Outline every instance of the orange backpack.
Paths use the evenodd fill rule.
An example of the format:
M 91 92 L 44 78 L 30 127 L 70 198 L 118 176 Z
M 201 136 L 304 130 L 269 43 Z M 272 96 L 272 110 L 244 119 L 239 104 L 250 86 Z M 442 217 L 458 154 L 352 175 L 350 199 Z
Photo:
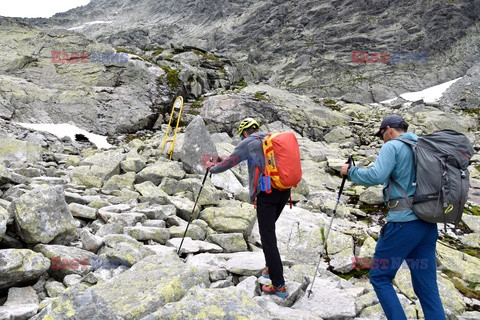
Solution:
M 263 139 L 262 144 L 265 160 L 265 164 L 264 177 L 267 181 L 262 183 L 266 193 L 271 193 L 271 186 L 279 190 L 287 190 L 297 186 L 302 177 L 302 173 L 299 148 L 297 140 L 293 132 L 284 132 L 282 133 L 273 133 L 269 134 Z M 259 169 L 257 166 L 255 178 L 255 193 L 258 179 Z

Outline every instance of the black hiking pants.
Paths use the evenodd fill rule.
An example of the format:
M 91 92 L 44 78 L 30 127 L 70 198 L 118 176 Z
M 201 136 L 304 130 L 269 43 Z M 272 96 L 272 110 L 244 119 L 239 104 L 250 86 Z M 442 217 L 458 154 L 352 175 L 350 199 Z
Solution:
M 276 189 L 272 187 L 272 192 L 268 194 L 262 191 L 257 197 L 257 214 L 259 230 L 264 254 L 269 273 L 270 278 L 273 284 L 277 287 L 285 283 L 283 275 L 283 266 L 277 244 L 277 240 L 275 230 L 275 224 L 290 197 L 290 190 L 282 191 Z

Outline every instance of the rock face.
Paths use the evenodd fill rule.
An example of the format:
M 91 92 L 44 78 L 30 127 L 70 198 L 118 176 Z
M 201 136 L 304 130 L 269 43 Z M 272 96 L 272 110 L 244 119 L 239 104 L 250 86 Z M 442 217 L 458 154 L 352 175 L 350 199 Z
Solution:
M 16 50 L 2 56 L 0 66 L 1 99 L 0 114 L 3 118 L 21 122 L 68 123 L 74 119 L 76 125 L 82 128 L 104 134 L 139 130 L 153 124 L 158 116 L 158 113 L 169 100 L 160 98 L 168 94 L 169 90 L 156 80 L 165 76 L 165 72 L 160 68 L 153 68 L 147 62 L 131 60 L 125 63 L 91 63 L 92 53 L 102 52 L 106 54 L 115 54 L 114 50 L 111 46 L 98 44 L 84 37 L 79 37 L 70 33 L 57 31 L 42 31 L 23 24 L 19 24 L 8 18 L 0 18 L 2 45 L 9 47 L 16 46 Z M 60 51 L 69 56 L 67 61 L 55 63 L 52 51 Z M 90 54 L 88 61 L 78 57 L 81 52 Z M 70 58 L 74 52 L 78 58 Z M 17 38 L 15 34 L 23 34 Z
M 186 0 L 177 1 L 171 0 L 158 3 L 147 0 L 126 3 L 115 1 L 101 0 L 48 19 L 33 19 L 23 20 L 44 27 L 78 28 L 75 31 L 115 46 L 151 51 L 172 44 L 176 49 L 191 46 L 217 52 L 242 61 L 244 74 L 248 80 L 266 81 L 277 86 L 284 86 L 298 92 L 330 97 L 343 97 L 350 101 L 363 102 L 382 101 L 405 92 L 414 91 L 460 77 L 472 78 L 478 68 L 479 38 L 475 31 L 478 26 L 479 6 L 477 2 L 439 2 L 406 0 L 376 3 L 341 1 L 326 3 L 310 0 L 305 0 L 293 8 L 290 3 L 278 1 L 250 1 L 238 2 L 218 1 L 215 13 L 210 11 L 211 2 L 205 0 L 192 3 Z M 464 89 L 453 89 L 448 97 L 450 103 L 474 106 L 478 105 L 478 83 L 474 82 Z M 428 62 L 420 63 L 409 56 L 399 59 L 394 58 L 395 52 L 414 54 L 426 53 Z M 352 51 L 369 54 L 368 63 L 353 63 Z M 183 66 L 183 73 L 191 75 L 191 81 L 200 86 L 202 82 L 193 81 L 201 74 Z M 388 53 L 387 63 L 381 63 L 378 58 L 372 58 L 375 53 Z M 142 24 L 132 22 L 130 17 L 133 13 Z M 109 21 L 103 24 L 86 24 L 92 21 Z M 433 76 L 430 70 L 442 70 Z M 349 17 L 350 23 L 344 23 L 344 17 Z M 446 64 L 445 56 L 451 61 Z
M 217 161 L 218 155 L 215 146 L 211 140 L 210 135 L 205 126 L 204 120 L 200 116 L 196 116 L 186 128 L 184 142 L 180 151 L 180 159 L 184 164 L 188 171 L 195 173 L 205 173 L 205 165 L 206 161 L 210 161 L 210 157 Z

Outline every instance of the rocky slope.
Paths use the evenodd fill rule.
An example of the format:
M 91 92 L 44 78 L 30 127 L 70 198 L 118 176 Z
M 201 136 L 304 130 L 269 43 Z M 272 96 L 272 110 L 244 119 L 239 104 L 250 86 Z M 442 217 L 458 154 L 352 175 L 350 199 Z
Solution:
M 216 1 L 214 11 L 210 1 L 93 0 L 89 5 L 46 19 L 0 19 L 0 99 L 0 319 L 138 319 L 205 318 L 374 320 L 385 318 L 364 270 L 355 268 L 352 258 L 371 258 L 384 218 L 380 188 L 347 185 L 327 245 L 328 257 L 322 263 L 310 298 L 305 294 L 313 275 L 326 226 L 332 213 L 340 180 L 339 168 L 352 153 L 361 167 L 372 164 L 382 143 L 373 137 L 383 115 L 400 112 L 418 135 L 449 127 L 467 134 L 477 152 L 472 159 L 469 200 L 460 230 L 441 231 L 437 251 L 439 289 L 449 319 L 480 319 L 480 157 L 478 34 L 479 3 L 472 1 L 303 1 L 296 3 L 276 1 Z M 257 117 L 266 131 L 295 131 L 301 147 L 303 180 L 293 193 L 294 207 L 285 209 L 276 226 L 290 297 L 284 300 L 260 294 L 264 261 L 254 212 L 248 198 L 245 164 L 207 179 L 181 252 L 176 255 L 204 175 L 202 160 L 208 155 L 228 156 L 238 142 L 234 129 L 245 116 Z M 77 141 L 23 128 L 18 122 L 69 123 L 99 134 L 108 135 L 113 147 L 107 150 L 95 149 L 88 140 Z M 462 76 L 439 103 L 356 104 L 349 101 L 374 102 Z M 429 63 L 351 64 L 351 50 L 367 52 L 429 52 Z M 181 94 L 186 101 L 172 161 L 162 152 L 161 145 L 174 98 Z M 423 319 L 406 266 L 400 270 L 394 284 L 409 319 Z
M 244 74 L 248 81 L 263 82 L 292 91 L 320 97 L 341 97 L 348 101 L 367 102 L 379 102 L 408 91 L 416 91 L 460 77 L 477 74 L 480 55 L 478 30 L 480 25 L 480 4 L 475 1 L 422 0 L 382 1 L 317 1 L 303 0 L 294 4 L 288 1 L 197 1 L 177 0 L 155 1 L 93 0 L 90 4 L 64 13 L 60 13 L 49 19 L 29 19 L 25 21 L 49 29 L 53 27 L 71 28 L 100 42 L 137 51 L 150 51 L 170 46 L 191 46 L 222 54 L 244 64 Z M 428 63 L 352 63 L 352 50 L 365 53 L 384 52 L 392 54 L 397 51 L 412 53 L 428 53 Z M 478 81 L 465 80 L 460 88 L 453 88 L 442 102 L 463 107 L 477 107 L 480 102 Z
M 381 193 L 378 187 L 365 188 L 348 183 L 327 244 L 328 258 L 322 262 L 311 297 L 306 296 L 322 242 L 322 237 L 331 215 L 340 181 L 338 170 L 349 154 L 355 154 L 358 165 L 368 165 L 374 160 L 381 144 L 371 137 L 382 117 L 394 110 L 330 101 L 330 108 L 312 108 L 317 104 L 309 98 L 263 85 L 247 87 L 238 92 L 204 98 L 200 112 L 179 135 L 172 162 L 160 149 L 165 129 L 148 132 L 132 140 L 132 136 L 118 136 L 118 145 L 108 150 L 91 149 L 86 142 L 62 141 L 50 134 L 22 129 L 10 121 L 0 120 L 0 257 L 0 319 L 142 319 L 201 318 L 220 319 L 238 317 L 253 319 L 385 319 L 368 279 L 366 270 L 353 268 L 352 258 L 371 258 L 383 219 Z M 205 152 L 220 156 L 229 155 L 239 138 L 230 138 L 232 127 L 245 113 L 259 118 L 265 131 L 295 130 L 301 147 L 303 180 L 293 193 L 294 207 L 285 209 L 277 223 L 278 243 L 285 262 L 285 273 L 290 295 L 286 300 L 261 294 L 258 286 L 268 280 L 259 277 L 264 264 L 253 206 L 247 202 L 246 169 L 244 165 L 207 179 L 180 255 L 176 254 L 203 177 L 201 162 Z M 449 319 L 475 319 L 479 318 L 480 216 L 480 159 L 477 152 L 470 167 L 472 186 L 461 229 L 441 234 L 437 249 L 439 288 Z M 480 146 L 479 117 L 420 105 L 410 110 L 400 110 L 417 134 L 453 127 L 467 133 L 478 153 Z M 421 308 L 412 290 L 409 272 L 406 267 L 399 270 L 395 285 L 409 319 L 422 319 Z

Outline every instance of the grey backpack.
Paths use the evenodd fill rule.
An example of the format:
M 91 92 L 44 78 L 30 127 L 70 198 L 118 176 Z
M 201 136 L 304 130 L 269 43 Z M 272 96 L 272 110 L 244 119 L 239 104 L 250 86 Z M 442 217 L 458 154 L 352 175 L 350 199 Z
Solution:
M 417 143 L 403 138 L 396 138 L 411 146 L 415 157 L 416 177 L 416 190 L 413 197 L 408 197 L 405 192 L 395 180 L 391 180 L 404 196 L 403 201 L 397 202 L 394 210 L 404 210 L 410 207 L 418 217 L 428 222 L 435 223 L 441 222 L 446 223 L 453 223 L 457 226 L 461 219 L 468 193 L 469 185 L 469 173 L 467 169 L 474 152 L 472 145 L 466 136 L 453 130 L 440 130 L 429 135 L 419 136 Z M 392 207 L 395 200 L 391 200 L 387 203 Z

